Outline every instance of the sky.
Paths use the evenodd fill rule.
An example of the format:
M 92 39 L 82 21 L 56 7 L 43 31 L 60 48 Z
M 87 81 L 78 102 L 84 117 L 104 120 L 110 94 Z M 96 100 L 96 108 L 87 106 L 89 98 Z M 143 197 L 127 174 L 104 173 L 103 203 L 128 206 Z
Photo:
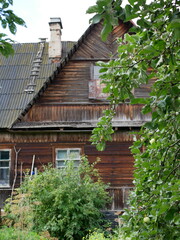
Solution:
M 63 27 L 62 32 L 62 41 L 77 41 L 89 26 L 89 19 L 93 16 L 85 13 L 88 8 L 96 3 L 96 0 L 14 0 L 12 9 L 16 15 L 24 19 L 25 23 L 26 21 L 27 28 L 22 27 L 18 27 L 16 35 L 10 35 L 9 31 L 5 31 L 0 26 L 0 32 L 6 33 L 9 37 L 17 42 L 21 43 L 28 42 L 38 42 L 40 38 L 47 38 L 47 41 L 49 41 L 50 33 L 48 24 L 50 20 L 50 17 L 60 17 L 62 22 Z

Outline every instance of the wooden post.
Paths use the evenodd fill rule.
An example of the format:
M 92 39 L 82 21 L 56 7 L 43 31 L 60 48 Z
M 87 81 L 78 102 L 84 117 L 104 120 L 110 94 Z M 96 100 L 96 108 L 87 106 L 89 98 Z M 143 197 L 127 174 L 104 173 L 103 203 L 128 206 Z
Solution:
M 30 178 L 32 177 L 32 174 L 34 166 L 35 159 L 35 155 L 33 155 L 33 157 L 31 169 Z
M 20 184 L 22 184 L 22 168 L 23 162 L 21 162 L 20 175 Z

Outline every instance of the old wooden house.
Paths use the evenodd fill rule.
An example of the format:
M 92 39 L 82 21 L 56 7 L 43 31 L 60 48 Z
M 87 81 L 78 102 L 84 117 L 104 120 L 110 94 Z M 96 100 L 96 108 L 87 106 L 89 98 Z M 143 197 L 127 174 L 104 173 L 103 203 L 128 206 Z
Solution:
M 86 154 L 90 162 L 94 162 L 98 156 L 102 159 L 97 166 L 104 181 L 111 184 L 109 190 L 113 198 L 111 210 L 118 210 L 124 207 L 128 191 L 132 188 L 133 172 L 133 158 L 128 147 L 132 144 L 133 138 L 131 131 L 139 129 L 143 123 L 148 120 L 148 116 L 143 116 L 140 111 L 142 106 L 138 105 L 120 104 L 117 109 L 117 113 L 113 121 L 113 126 L 116 130 L 112 142 L 108 142 L 105 150 L 101 152 L 97 151 L 95 146 L 92 146 L 89 140 L 92 130 L 96 125 L 103 110 L 108 108 L 108 101 L 103 93 L 99 83 L 99 70 L 95 63 L 98 61 L 108 61 L 116 52 L 117 46 L 116 39 L 123 36 L 132 26 L 131 22 L 124 23 L 120 21 L 118 26 L 114 27 L 106 42 L 102 41 L 100 35 L 102 27 L 101 23 L 91 25 L 77 42 L 61 41 L 62 24 L 60 18 L 52 18 L 50 22 L 51 38 L 49 43 L 44 38 L 38 43 L 23 43 L 14 45 L 15 52 L 14 56 L 7 58 L 0 56 L 0 202 L 1 207 L 5 198 L 9 195 L 12 190 L 13 185 L 18 186 L 22 180 L 24 171 L 31 170 L 33 161 L 33 170 L 38 172 L 44 164 L 52 163 L 57 168 L 62 167 L 65 159 L 71 158 L 77 164 L 79 163 L 81 154 Z M 146 94 L 148 87 L 142 87 L 136 94 Z M 15 175 L 17 169 L 17 178 Z

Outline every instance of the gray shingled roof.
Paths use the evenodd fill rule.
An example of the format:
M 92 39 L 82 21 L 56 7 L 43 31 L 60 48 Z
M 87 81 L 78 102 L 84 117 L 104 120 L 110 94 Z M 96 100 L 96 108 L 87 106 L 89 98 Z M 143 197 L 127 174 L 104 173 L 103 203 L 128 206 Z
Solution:
M 40 66 L 40 70 L 39 74 L 36 78 L 35 83 L 36 84 L 33 94 L 28 94 L 25 90 L 32 77 L 30 76 L 33 65 L 33 62 L 36 57 L 40 47 L 40 43 L 23 43 L 21 44 L 14 44 L 14 48 L 15 52 L 14 56 L 6 58 L 0 55 L 0 128 L 10 128 L 14 122 L 32 100 L 37 94 L 49 77 L 56 71 L 58 64 L 52 63 L 49 61 L 48 54 L 48 43 L 45 43 L 45 45 L 42 57 L 42 62 Z M 75 42 L 62 42 L 63 53 L 62 54 L 62 62 L 75 44 Z

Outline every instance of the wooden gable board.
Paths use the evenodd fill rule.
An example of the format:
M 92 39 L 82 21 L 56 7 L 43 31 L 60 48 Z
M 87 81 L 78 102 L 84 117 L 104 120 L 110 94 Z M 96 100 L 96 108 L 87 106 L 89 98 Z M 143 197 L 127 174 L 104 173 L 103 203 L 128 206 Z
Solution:
M 109 60 L 112 55 L 116 54 L 117 48 L 117 44 L 116 42 L 117 38 L 122 37 L 129 29 L 132 25 L 130 22 L 126 23 L 124 23 L 120 21 L 118 26 L 114 27 L 114 28 L 111 34 L 110 34 L 105 42 L 102 41 L 101 36 L 101 32 L 103 27 L 102 23 L 96 24 L 94 27 L 88 35 L 85 40 L 78 49 L 78 51 L 73 55 L 72 60 L 77 60 L 98 59 L 105 59 Z

